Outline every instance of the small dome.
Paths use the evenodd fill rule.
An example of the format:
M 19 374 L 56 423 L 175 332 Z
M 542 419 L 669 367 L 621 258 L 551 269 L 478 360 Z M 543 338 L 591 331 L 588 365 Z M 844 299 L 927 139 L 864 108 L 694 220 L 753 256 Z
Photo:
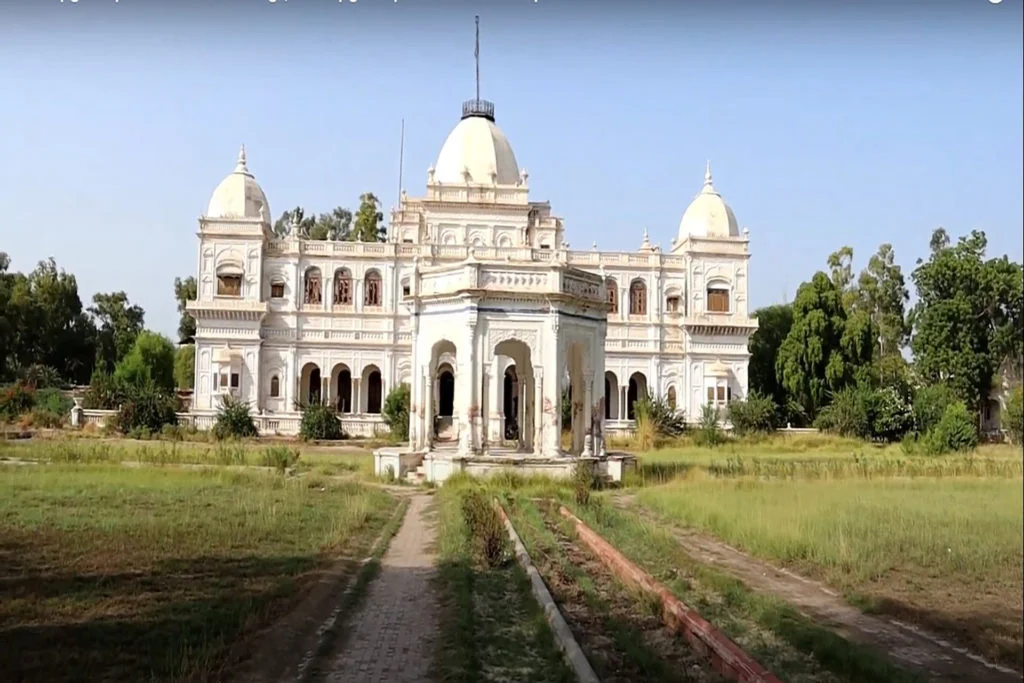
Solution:
M 710 166 L 710 162 L 706 169 L 704 185 L 701 191 L 691 203 L 684 213 L 679 226 L 678 238 L 680 242 L 690 236 L 699 237 L 739 237 L 740 233 L 737 220 L 733 212 L 713 186 Z
M 479 184 L 518 185 L 521 179 L 518 165 L 510 144 L 500 128 L 496 126 L 493 116 L 493 104 L 482 100 L 471 100 L 463 105 L 463 118 L 446 139 L 433 169 L 433 181 L 446 184 Z
M 205 217 L 215 219 L 263 219 L 269 221 L 270 209 L 265 194 L 246 165 L 246 154 L 244 144 L 240 150 L 235 169 L 215 189 L 209 202 Z

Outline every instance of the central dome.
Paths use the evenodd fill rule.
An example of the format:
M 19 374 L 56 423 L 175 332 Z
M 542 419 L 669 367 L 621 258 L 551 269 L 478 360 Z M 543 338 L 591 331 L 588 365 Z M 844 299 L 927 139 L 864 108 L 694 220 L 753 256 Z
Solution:
M 434 182 L 449 184 L 519 185 L 520 173 L 514 153 L 509 142 L 499 127 L 494 123 L 493 104 L 482 100 L 472 100 L 463 104 L 463 118 L 446 139 L 438 156 L 433 172 Z

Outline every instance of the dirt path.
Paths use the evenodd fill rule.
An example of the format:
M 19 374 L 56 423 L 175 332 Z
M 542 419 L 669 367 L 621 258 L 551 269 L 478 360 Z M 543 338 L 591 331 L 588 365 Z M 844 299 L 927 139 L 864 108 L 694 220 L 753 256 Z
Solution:
M 327 675 L 322 679 L 334 683 L 357 681 L 363 683 L 409 683 L 429 680 L 428 671 L 432 663 L 435 636 L 438 630 L 438 606 L 430 583 L 435 573 L 435 557 L 432 550 L 436 534 L 428 508 L 432 498 L 427 493 L 410 496 L 410 504 L 402 524 L 382 559 L 380 572 L 370 586 L 356 613 L 346 617 L 346 635 L 340 651 L 328 662 L 323 665 Z
M 615 505 L 632 511 L 671 530 L 686 553 L 698 561 L 716 568 L 738 579 L 755 591 L 780 598 L 820 625 L 829 628 L 848 640 L 862 644 L 884 654 L 897 665 L 923 675 L 930 681 L 984 681 L 988 683 L 1020 683 L 1022 675 L 1011 669 L 987 662 L 978 656 L 913 627 L 896 621 L 868 615 L 846 603 L 842 596 L 820 583 L 797 575 L 751 556 L 703 533 L 673 525 L 640 508 L 634 496 L 625 494 L 613 497 Z

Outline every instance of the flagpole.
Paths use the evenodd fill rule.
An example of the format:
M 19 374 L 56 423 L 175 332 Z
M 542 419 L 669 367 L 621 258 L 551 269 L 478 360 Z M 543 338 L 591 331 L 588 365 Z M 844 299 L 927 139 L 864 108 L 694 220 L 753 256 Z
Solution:
M 480 101 L 480 76 L 479 53 L 479 16 L 475 15 L 475 22 L 476 29 L 475 38 L 475 48 L 474 52 L 476 73 L 476 100 Z

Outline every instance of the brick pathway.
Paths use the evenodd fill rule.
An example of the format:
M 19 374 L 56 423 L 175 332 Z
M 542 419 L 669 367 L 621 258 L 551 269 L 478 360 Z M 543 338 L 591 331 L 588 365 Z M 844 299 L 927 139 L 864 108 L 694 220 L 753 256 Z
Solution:
M 325 680 L 336 683 L 409 683 L 429 680 L 428 671 L 431 665 L 437 628 L 437 605 L 430 582 L 435 573 L 435 559 L 432 549 L 436 534 L 433 520 L 427 520 L 427 509 L 431 501 L 431 496 L 419 494 L 411 497 L 409 506 L 402 524 L 383 558 L 380 573 L 370 586 L 358 612 L 347 619 L 348 636 L 341 652 L 331 663 Z

